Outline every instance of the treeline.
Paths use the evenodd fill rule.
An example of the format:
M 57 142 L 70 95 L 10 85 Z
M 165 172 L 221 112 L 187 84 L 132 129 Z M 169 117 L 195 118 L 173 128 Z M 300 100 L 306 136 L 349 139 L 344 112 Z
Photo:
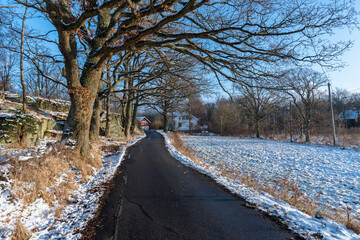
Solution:
M 237 95 L 230 98 L 222 98 L 210 103 L 202 104 L 202 110 L 197 112 L 196 116 L 200 118 L 201 124 L 205 124 L 209 126 L 209 131 L 218 134 L 228 136 L 260 137 L 271 138 L 285 137 L 290 139 L 290 132 L 293 136 L 293 140 L 302 141 L 306 141 L 306 129 L 308 132 L 308 142 L 312 135 L 321 136 L 330 136 L 332 127 L 331 124 L 331 116 L 328 91 L 324 89 L 316 89 L 310 105 L 310 117 L 304 122 L 305 116 L 306 103 L 301 102 L 300 97 L 293 99 L 289 98 L 288 95 L 281 92 L 268 92 L 274 96 L 268 98 L 267 103 L 261 106 L 253 103 L 257 100 L 250 101 L 249 95 Z M 346 123 L 339 118 L 339 114 L 345 110 L 360 109 L 360 93 L 352 92 L 342 89 L 337 88 L 332 91 L 333 105 L 337 132 L 342 128 L 346 128 Z M 259 91 L 267 91 L 263 89 Z
M 233 83 L 233 93 L 227 98 L 218 99 L 214 102 L 203 103 L 199 97 L 184 100 L 182 105 L 178 104 L 175 111 L 188 113 L 200 118 L 200 125 L 207 125 L 210 132 L 222 135 L 230 135 L 252 137 L 267 137 L 274 138 L 280 136 L 290 138 L 295 141 L 301 141 L 310 142 L 312 135 L 323 136 L 327 136 L 331 134 L 332 128 L 332 118 L 330 105 L 329 86 L 329 81 L 325 74 L 306 68 L 297 68 L 284 71 L 282 75 L 274 81 L 271 87 L 265 86 L 254 80 L 245 79 L 240 83 Z M 348 127 L 347 122 L 340 118 L 339 114 L 347 110 L 360 109 L 360 93 L 352 92 L 338 88 L 334 90 L 330 88 L 332 99 L 335 122 L 335 127 L 338 129 Z M 164 126 L 164 119 L 157 118 L 154 127 Z

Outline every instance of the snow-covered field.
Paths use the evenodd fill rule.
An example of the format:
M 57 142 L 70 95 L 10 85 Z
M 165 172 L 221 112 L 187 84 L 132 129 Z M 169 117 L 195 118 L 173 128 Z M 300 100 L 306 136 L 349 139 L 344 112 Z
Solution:
M 234 179 L 221 175 L 224 169 L 234 171 L 240 176 L 253 176 L 259 183 L 270 184 L 286 178 L 299 185 L 300 191 L 304 192 L 312 199 L 321 192 L 319 199 L 322 206 L 334 208 L 350 209 L 353 214 L 360 215 L 360 152 L 352 150 L 342 150 L 338 148 L 286 143 L 277 141 L 214 136 L 209 137 L 201 136 L 183 136 L 182 139 L 186 145 L 195 150 L 198 161 L 195 163 L 190 159 L 184 156 L 173 147 L 168 136 L 163 134 L 168 147 L 173 156 L 184 163 L 210 176 L 233 192 L 242 196 L 248 201 L 254 204 L 260 209 L 283 219 L 292 230 L 308 238 L 320 234 L 326 239 L 360 239 L 358 235 L 339 224 L 325 217 L 321 219 L 309 216 L 301 212 L 296 208 L 291 206 L 285 202 L 275 198 L 264 192 L 258 192 Z
M 319 201 L 331 207 L 344 209 L 349 207 L 360 214 L 360 152 L 349 150 L 342 150 L 338 148 L 313 146 L 298 144 L 293 144 L 275 141 L 252 139 L 246 139 L 231 137 L 192 137 L 187 136 L 182 138 L 185 144 L 195 150 L 198 157 L 206 162 L 215 166 L 220 163 L 224 163 L 230 168 L 241 174 L 249 174 L 256 177 L 261 183 L 268 183 L 283 179 L 290 179 L 299 185 L 300 189 L 310 195 L 310 197 L 314 197 L 321 191 Z
M 17 221 L 20 220 L 25 227 L 33 233 L 31 239 L 77 239 L 81 236 L 78 230 L 82 229 L 95 213 L 99 205 L 98 201 L 103 192 L 102 183 L 105 183 L 111 179 L 122 160 L 125 153 L 126 148 L 140 140 L 143 136 L 139 135 L 136 139 L 126 144 L 123 144 L 121 150 L 116 154 L 103 158 L 103 166 L 91 176 L 87 182 L 80 184 L 78 189 L 74 191 L 68 205 L 66 205 L 59 219 L 54 215 L 58 205 L 55 200 L 52 207 L 41 198 L 38 199 L 30 205 L 24 206 L 21 200 L 10 198 L 11 182 L 0 179 L 0 239 L 11 239 Z M 0 167 L 0 171 L 6 172 L 6 169 L 11 166 L 3 163 Z M 25 161 L 27 155 L 30 155 L 30 151 L 22 153 L 20 151 L 18 154 L 24 157 Z M 62 181 L 60 178 L 58 184 Z

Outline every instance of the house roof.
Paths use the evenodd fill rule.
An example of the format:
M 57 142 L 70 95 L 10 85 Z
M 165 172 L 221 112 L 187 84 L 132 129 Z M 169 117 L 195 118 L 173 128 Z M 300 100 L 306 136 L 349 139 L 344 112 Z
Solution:
M 137 120 L 140 121 L 143 119 L 145 119 L 150 123 L 152 122 L 145 117 L 146 116 L 142 116 L 140 117 L 136 117 Z
M 356 109 L 354 110 L 347 110 L 343 112 L 338 115 L 341 119 L 348 120 L 356 119 L 360 114 L 360 109 Z
M 180 118 L 182 116 L 188 116 L 188 113 L 182 112 L 184 113 L 177 114 L 177 117 L 174 113 L 175 117 L 176 118 Z M 198 120 L 198 118 L 193 115 L 191 115 L 191 118 L 195 120 Z

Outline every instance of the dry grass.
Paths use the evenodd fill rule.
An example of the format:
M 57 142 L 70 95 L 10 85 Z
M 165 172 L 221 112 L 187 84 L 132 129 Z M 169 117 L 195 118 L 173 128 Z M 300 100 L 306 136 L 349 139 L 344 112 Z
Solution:
M 344 147 L 349 148 L 353 148 L 353 146 L 359 147 L 357 148 L 360 149 L 360 128 L 355 128 L 349 129 L 343 128 L 339 128 L 336 133 L 338 142 L 342 144 L 343 146 Z
M 188 157 L 194 161 L 196 164 L 197 159 L 195 153 L 191 148 L 187 147 L 181 139 L 179 134 L 177 133 L 167 132 L 169 133 L 167 133 L 171 140 L 173 146 L 180 152 L 184 155 Z
M 60 154 L 53 152 L 41 158 L 24 161 L 13 160 L 11 163 L 13 167 L 10 171 L 10 177 L 13 181 L 13 191 L 14 197 L 21 199 L 27 204 L 32 202 L 39 197 L 43 198 L 45 201 L 51 204 L 55 199 L 64 198 L 60 194 L 58 195 L 55 193 L 63 193 L 75 188 L 70 188 L 64 191 L 60 190 L 64 187 L 59 186 L 59 191 L 57 187 L 55 192 L 49 192 L 49 188 L 54 186 L 58 178 L 64 173 L 68 181 L 73 181 L 73 174 L 70 169 L 70 162 L 66 154 L 60 157 Z
M 115 144 L 109 144 L 101 146 L 101 150 L 107 155 L 105 156 L 109 156 L 117 153 L 122 150 L 124 144 L 116 143 L 118 144 L 113 143 Z
M 360 128 L 349 128 L 351 129 L 343 128 L 336 128 L 336 145 L 344 148 L 349 149 L 360 150 Z M 333 140 L 332 133 L 330 129 L 324 129 L 320 131 L 312 131 L 310 135 L 310 139 L 312 144 L 329 145 L 329 146 L 333 145 Z M 286 132 L 281 133 L 271 134 L 265 132 L 262 136 L 263 138 L 268 139 L 282 141 L 289 141 L 290 137 L 289 133 L 284 133 Z M 295 134 L 293 136 L 294 141 L 301 143 L 305 143 L 305 139 L 297 139 L 299 135 Z M 245 137 L 244 135 L 240 135 L 240 137 Z M 254 136 L 249 136 L 252 137 Z
M 313 198 L 308 197 L 305 192 L 301 191 L 298 184 L 293 182 L 288 179 L 283 179 L 279 181 L 274 185 L 268 185 L 264 191 L 266 191 L 275 197 L 287 202 L 294 206 L 298 208 L 302 211 L 312 216 L 316 213 L 320 205 L 319 201 L 318 201 L 321 194 L 320 192 Z
M 251 187 L 256 190 L 266 192 L 273 196 L 286 202 L 298 208 L 302 211 L 310 215 L 314 215 L 317 211 L 320 205 L 319 201 L 320 193 L 313 198 L 309 198 L 303 191 L 301 191 L 298 185 L 288 179 L 283 179 L 272 184 L 260 184 L 257 178 L 248 174 L 241 175 L 234 171 L 225 169 L 221 171 L 221 176 L 225 177 L 234 181 L 238 181 L 246 185 Z M 220 165 L 220 168 L 226 167 L 224 166 Z
M 20 220 L 18 220 L 15 230 L 11 239 L 14 240 L 26 240 L 30 239 L 31 235 L 31 233 L 25 228 Z
M 330 209 L 319 202 L 320 192 L 313 198 L 308 197 L 306 193 L 300 190 L 299 185 L 287 179 L 279 180 L 272 184 L 270 183 L 266 184 L 260 183 L 258 179 L 254 176 L 246 174 L 240 174 L 240 173 L 228 168 L 225 164 L 218 163 L 218 168 L 222 176 L 234 181 L 238 181 L 258 191 L 263 191 L 296 207 L 303 212 L 311 216 L 314 216 L 318 218 L 327 217 L 346 226 L 349 229 L 353 230 L 355 233 L 360 234 L 360 217 L 350 209 Z M 184 155 L 190 158 L 197 165 L 207 167 L 200 159 L 196 158 L 195 152 L 184 144 L 179 135 L 175 133 L 168 133 L 172 141 L 173 146 Z
M 85 158 L 81 158 L 72 152 L 72 150 L 58 144 L 53 146 L 54 150 L 39 158 L 32 159 L 25 161 L 19 161 L 15 158 L 9 162 L 13 166 L 10 170 L 10 179 L 12 179 L 13 187 L 13 198 L 18 198 L 23 200 L 24 204 L 28 204 L 31 203 L 38 198 L 42 198 L 51 205 L 55 200 L 61 205 L 66 204 L 73 190 L 77 189 L 77 184 L 75 180 L 75 172 L 79 174 L 82 178 L 82 181 L 87 181 L 89 176 L 93 174 L 94 170 L 102 167 L 101 150 L 97 145 L 94 145 L 92 151 L 93 157 Z
M 93 174 L 95 170 L 102 166 L 102 156 L 101 148 L 97 145 L 92 145 L 92 157 L 82 158 L 73 153 L 71 149 L 67 148 L 62 145 L 57 144 L 52 146 L 53 150 L 41 157 L 32 159 L 25 161 L 20 161 L 14 158 L 8 162 L 13 166 L 10 170 L 10 177 L 12 185 L 12 199 L 22 199 L 24 207 L 35 201 L 37 198 L 43 198 L 51 207 L 56 201 L 55 218 L 59 218 L 74 190 L 78 188 L 78 183 L 75 179 L 76 176 L 81 176 L 81 181 L 87 181 L 89 176 Z M 12 239 L 29 239 L 31 234 L 21 223 L 19 219 Z

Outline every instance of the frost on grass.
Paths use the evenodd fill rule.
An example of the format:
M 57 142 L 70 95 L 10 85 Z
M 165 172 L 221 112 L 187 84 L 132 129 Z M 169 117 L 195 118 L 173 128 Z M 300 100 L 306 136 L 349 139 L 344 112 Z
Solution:
M 350 219 L 360 213 L 360 190 L 359 186 L 360 153 L 352 150 L 342 150 L 338 148 L 313 146 L 278 142 L 274 141 L 215 136 L 211 137 L 195 136 L 183 136 L 182 139 L 186 145 L 195 151 L 197 159 L 194 161 L 183 155 L 172 146 L 170 138 L 162 132 L 168 148 L 171 154 L 180 161 L 210 176 L 233 192 L 240 195 L 260 209 L 272 215 L 278 216 L 285 221 L 289 228 L 307 238 L 314 238 L 321 235 L 324 239 L 360 239 L 358 235 L 341 224 L 322 216 L 310 216 L 302 212 L 297 208 L 262 191 L 257 191 L 253 188 L 245 185 L 241 182 L 241 177 L 250 176 L 260 184 L 267 185 L 272 184 L 277 185 L 282 179 L 289 179 L 297 183 L 296 187 L 310 199 L 315 199 L 318 195 L 319 207 L 334 209 L 346 209 L 353 214 Z M 231 174 L 223 175 L 224 171 L 231 171 Z

